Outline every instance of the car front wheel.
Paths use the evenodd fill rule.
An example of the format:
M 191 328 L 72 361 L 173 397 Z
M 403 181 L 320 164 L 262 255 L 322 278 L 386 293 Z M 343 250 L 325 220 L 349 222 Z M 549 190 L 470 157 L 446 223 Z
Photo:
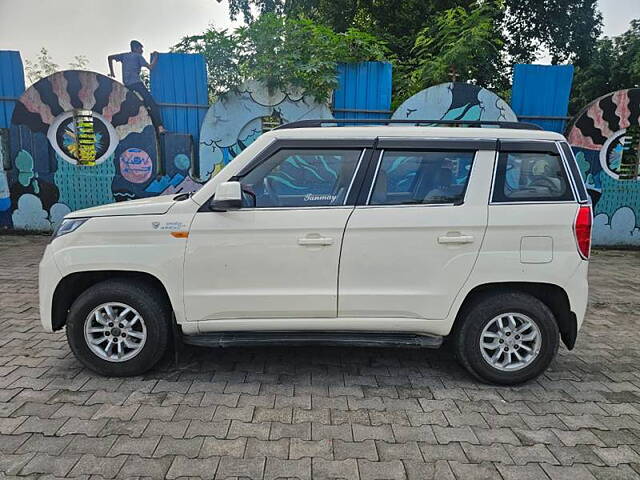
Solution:
M 559 345 L 559 330 L 553 314 L 545 304 L 533 296 L 522 293 L 497 293 L 480 298 L 466 309 L 461 319 L 462 323 L 455 333 L 454 346 L 456 356 L 462 365 L 473 375 L 482 381 L 505 385 L 513 385 L 525 382 L 538 376 L 545 371 L 557 353 Z
M 132 376 L 141 374 L 153 367 L 161 358 L 167 347 L 169 332 L 170 312 L 156 290 L 144 283 L 125 280 L 107 280 L 94 285 L 81 294 L 71 307 L 67 319 L 67 340 L 74 354 L 88 368 L 100 374 L 110 376 Z

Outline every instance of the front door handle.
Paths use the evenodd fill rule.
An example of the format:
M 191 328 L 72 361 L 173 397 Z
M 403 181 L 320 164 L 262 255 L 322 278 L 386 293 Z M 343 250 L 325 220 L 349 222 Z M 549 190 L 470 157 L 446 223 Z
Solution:
M 298 239 L 298 244 L 302 246 L 328 246 L 334 244 L 334 239 L 330 237 L 314 236 L 309 236 Z
M 438 244 L 465 244 L 474 242 L 474 237 L 471 235 L 465 235 L 457 234 L 459 235 L 450 234 L 446 234 L 448 235 L 438 236 Z

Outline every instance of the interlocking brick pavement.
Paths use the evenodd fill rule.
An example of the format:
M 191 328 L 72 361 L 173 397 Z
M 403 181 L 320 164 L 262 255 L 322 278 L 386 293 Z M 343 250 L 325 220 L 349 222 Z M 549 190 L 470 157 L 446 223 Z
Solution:
M 548 372 L 536 381 L 517 388 L 500 388 L 474 382 L 455 362 L 449 352 L 386 349 L 316 348 L 231 348 L 223 350 L 187 347 L 176 366 L 169 357 L 143 378 L 104 379 L 83 368 L 70 353 L 63 333 L 45 334 L 39 324 L 37 300 L 37 264 L 48 238 L 39 236 L 0 236 L 0 476 L 86 478 L 163 477 L 345 479 L 611 479 L 640 478 L 640 252 L 595 251 L 590 269 L 591 298 L 588 316 L 573 353 L 563 348 Z

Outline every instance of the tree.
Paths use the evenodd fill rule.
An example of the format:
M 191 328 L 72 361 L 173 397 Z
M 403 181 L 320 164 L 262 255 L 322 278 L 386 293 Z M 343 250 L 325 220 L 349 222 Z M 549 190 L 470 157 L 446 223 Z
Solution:
M 273 13 L 265 13 L 247 25 L 232 32 L 210 28 L 202 34 L 183 38 L 172 50 L 203 54 L 207 63 L 210 93 L 215 96 L 239 86 L 244 80 L 251 79 L 263 82 L 271 89 L 285 89 L 292 86 L 303 90 L 320 101 L 326 101 L 337 84 L 336 67 L 338 62 L 356 62 L 368 60 L 384 60 L 389 52 L 381 41 L 370 35 L 352 28 L 343 33 L 336 33 L 331 28 L 317 24 L 306 18 L 290 18 Z
M 73 60 L 69 63 L 69 68 L 79 70 L 85 70 L 89 63 L 89 59 L 86 56 L 82 55 L 76 55 Z
M 217 30 L 210 26 L 206 31 L 201 34 L 183 37 L 181 41 L 172 47 L 172 51 L 202 54 L 207 65 L 209 91 L 212 98 L 233 88 L 242 82 L 239 65 L 239 48 L 237 35 L 227 30 Z
M 500 22 L 504 12 L 504 3 L 500 0 L 488 0 L 475 3 L 470 8 L 456 7 L 442 12 L 429 21 L 426 27 L 418 33 L 412 53 L 414 60 L 404 67 L 406 74 L 401 80 L 400 97 L 406 97 L 426 87 L 454 79 L 480 84 L 488 87 L 503 88 L 507 82 L 503 50 L 504 42 L 500 29 Z
M 241 15 L 247 24 L 255 19 L 255 13 L 279 13 L 291 18 L 304 16 L 320 24 L 328 26 L 338 33 L 345 32 L 350 28 L 356 28 L 361 31 L 367 32 L 383 40 L 388 46 L 394 56 L 402 60 L 408 58 L 414 43 L 417 32 L 424 26 L 425 20 L 442 10 L 461 5 L 470 5 L 473 0 L 229 0 L 230 17 L 235 20 Z
M 632 21 L 628 31 L 617 37 L 610 38 L 606 37 L 597 41 L 594 49 L 589 57 L 589 61 L 577 66 L 574 77 L 574 85 L 570 105 L 570 113 L 575 114 L 593 100 L 612 91 L 640 86 L 640 18 Z
M 60 66 L 54 62 L 48 51 L 45 47 L 42 47 L 39 54 L 34 61 L 27 59 L 25 62 L 25 70 L 29 82 L 34 83 L 60 70 Z M 86 69 L 89 63 L 89 61 L 87 57 L 83 55 L 76 55 L 72 61 L 68 64 L 69 68 L 79 70 Z
M 41 79 L 54 73 L 59 70 L 59 65 L 55 63 L 49 54 L 47 48 L 42 47 L 38 56 L 37 56 L 35 62 L 27 59 L 25 63 L 25 70 L 28 80 L 32 83 L 34 83 Z
M 528 63 L 536 60 L 542 49 L 546 50 L 552 55 L 552 63 L 571 61 L 578 63 L 587 59 L 594 47 L 596 40 L 601 35 L 602 17 L 597 8 L 597 0 L 507 0 L 506 4 L 507 8 L 503 27 L 507 33 L 507 51 L 514 61 Z
M 384 40 L 395 57 L 402 62 L 410 60 L 417 34 L 431 22 L 433 17 L 455 7 L 470 8 L 475 0 L 229 0 L 230 15 L 234 19 L 241 15 L 247 23 L 254 19 L 255 13 L 276 12 L 292 17 L 303 15 L 342 33 L 351 27 L 368 32 Z M 501 31 L 504 35 L 506 53 L 515 61 L 526 62 L 534 61 L 543 51 L 551 53 L 553 62 L 582 59 L 588 56 L 601 32 L 601 16 L 597 10 L 597 0 L 506 0 L 501 22 Z

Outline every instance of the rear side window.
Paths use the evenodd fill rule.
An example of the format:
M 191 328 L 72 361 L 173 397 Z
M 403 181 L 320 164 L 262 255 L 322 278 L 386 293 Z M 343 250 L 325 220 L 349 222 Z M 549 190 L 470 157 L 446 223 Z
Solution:
M 568 144 L 564 142 L 560 144 L 568 164 L 575 183 L 579 198 L 581 202 L 585 202 L 589 200 L 585 185 L 578 166 L 575 157 L 571 148 Z
M 568 201 L 573 200 L 573 194 L 560 156 L 541 152 L 532 153 L 526 152 L 502 152 L 499 157 L 493 193 L 493 202 L 527 202 Z
M 378 170 L 369 201 L 370 205 L 444 204 L 457 204 L 462 202 L 470 174 L 475 152 L 397 151 L 383 151 Z

